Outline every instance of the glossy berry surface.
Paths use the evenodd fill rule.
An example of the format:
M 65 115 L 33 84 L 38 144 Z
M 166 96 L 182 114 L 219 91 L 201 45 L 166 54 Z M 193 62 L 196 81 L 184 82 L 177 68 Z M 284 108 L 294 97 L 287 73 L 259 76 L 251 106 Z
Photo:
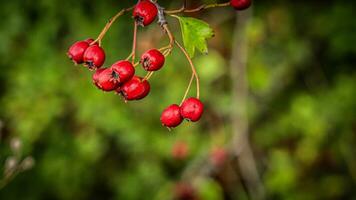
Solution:
M 117 73 L 118 77 L 118 82 L 120 83 L 124 83 L 128 81 L 133 77 L 135 73 L 135 69 L 131 63 L 127 61 L 119 61 L 117 62 L 111 66 L 111 69 L 115 72 Z
M 180 108 L 178 105 L 174 104 L 168 107 L 162 112 L 160 120 L 161 120 L 162 125 L 169 128 L 173 128 L 176 127 L 182 123 L 183 119 L 180 113 Z
M 185 100 L 181 106 L 180 111 L 181 116 L 186 119 L 190 121 L 194 122 L 198 121 L 201 117 L 203 113 L 204 109 L 204 105 L 203 104 L 199 99 L 195 98 L 189 98 Z
M 89 47 L 88 47 L 85 52 L 83 56 L 83 60 L 86 66 L 88 66 L 90 70 L 95 70 L 99 68 L 104 64 L 105 60 L 105 53 L 103 49 L 99 46 L 97 45 L 93 45 Z
M 152 23 L 155 19 L 157 15 L 158 11 L 156 5 L 148 0 L 142 0 L 138 2 L 134 9 L 133 14 L 134 18 L 138 24 L 142 26 L 146 26 Z
M 97 70 L 96 70 L 92 77 L 93 83 L 100 89 L 101 89 L 99 85 L 98 85 L 101 72 L 102 72 L 106 69 L 102 68 Z
M 89 46 L 90 43 L 87 41 L 90 39 L 83 41 L 79 41 L 73 44 L 69 49 L 67 53 L 68 57 L 76 64 L 82 64 L 83 62 L 83 57 L 85 52 Z
M 97 75 L 94 74 L 93 77 L 94 82 L 94 75 L 97 80 L 95 85 L 97 85 L 101 90 L 106 91 L 111 91 L 115 90 L 119 87 L 118 76 L 111 68 L 106 68 L 101 71 L 97 70 Z
M 236 9 L 237 10 L 244 10 L 250 7 L 251 5 L 251 0 L 230 0 L 230 5 Z
M 163 54 L 159 51 L 156 49 L 151 49 L 146 52 L 141 56 L 141 60 L 140 61 L 143 67 L 146 71 L 156 71 L 162 68 L 165 62 L 165 58 Z
M 138 100 L 142 99 L 148 95 L 150 91 L 150 85 L 148 81 L 147 80 L 143 80 L 143 78 L 136 76 L 135 75 L 132 79 L 122 85 L 120 91 L 123 96 L 125 99 L 126 100 Z

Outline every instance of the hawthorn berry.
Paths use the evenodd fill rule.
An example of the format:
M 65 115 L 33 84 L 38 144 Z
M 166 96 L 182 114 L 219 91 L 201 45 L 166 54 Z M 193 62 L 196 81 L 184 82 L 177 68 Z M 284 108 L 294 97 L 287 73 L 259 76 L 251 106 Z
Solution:
M 118 81 L 118 74 L 110 68 L 106 68 L 102 70 L 99 69 L 93 76 L 93 79 L 99 88 L 104 91 L 111 91 L 115 90 L 119 87 L 120 83 Z M 95 77 L 96 80 L 94 80 Z M 96 74 L 97 73 L 99 74 Z
M 100 73 L 104 71 L 105 69 L 106 68 L 103 68 L 96 70 L 92 77 L 93 82 L 100 90 L 101 88 L 98 83 L 99 83 Z
M 211 153 L 210 154 L 210 160 L 212 164 L 216 167 L 220 167 L 223 166 L 227 159 L 228 155 L 225 149 L 220 147 L 218 148 L 213 149 Z
M 183 103 L 180 108 L 180 113 L 182 117 L 190 121 L 194 122 L 198 121 L 201 117 L 203 113 L 204 109 L 204 105 L 199 99 L 195 98 L 187 98 Z
M 250 7 L 251 5 L 251 0 L 230 0 L 230 5 L 236 9 L 237 10 L 244 10 Z
M 69 49 L 67 53 L 68 57 L 76 64 L 81 64 L 85 61 L 83 61 L 83 56 L 85 52 L 90 45 L 90 40 L 93 40 L 91 39 L 87 39 L 87 40 L 75 42 Z
M 158 13 L 158 10 L 155 4 L 148 0 L 140 0 L 136 5 L 133 11 L 133 16 L 136 22 L 137 23 L 142 26 L 146 26 L 152 23 L 155 19 Z
M 111 68 L 112 70 L 117 73 L 118 77 L 118 82 L 120 83 L 124 83 L 128 81 L 133 77 L 135 73 L 135 69 L 131 63 L 127 61 L 119 61 L 115 63 L 111 66 Z
M 136 76 L 133 77 L 133 78 L 122 85 L 121 88 L 120 92 L 125 99 L 126 100 L 138 100 L 142 99 L 148 95 L 150 91 L 150 85 L 148 81 L 143 79 L 143 78 Z
M 160 120 L 163 126 L 167 127 L 168 128 L 174 128 L 181 124 L 183 120 L 183 119 L 180 113 L 180 108 L 177 104 L 173 104 L 168 107 L 162 112 Z
M 197 200 L 198 198 L 197 192 L 195 188 L 190 184 L 185 182 L 181 182 L 181 183 L 176 184 L 174 190 L 174 200 Z
M 186 143 L 182 141 L 178 142 L 176 142 L 173 147 L 172 150 L 172 154 L 173 158 L 179 160 L 183 160 L 187 157 L 189 153 L 189 149 L 187 143 Z
M 83 56 L 83 60 L 86 66 L 88 66 L 90 70 L 95 70 L 99 68 L 104 64 L 105 60 L 105 53 L 103 49 L 98 45 L 94 44 L 86 49 Z
M 140 61 L 143 67 L 146 71 L 157 71 L 162 68 L 165 62 L 165 58 L 163 54 L 159 51 L 156 49 L 151 49 L 144 53 L 141 57 L 141 61 Z

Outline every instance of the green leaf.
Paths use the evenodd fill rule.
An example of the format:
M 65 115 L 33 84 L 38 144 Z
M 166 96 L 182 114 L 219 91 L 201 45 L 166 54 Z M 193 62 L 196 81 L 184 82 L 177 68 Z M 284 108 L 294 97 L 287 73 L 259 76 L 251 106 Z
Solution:
M 214 33 L 213 29 L 209 26 L 209 24 L 201 20 L 195 18 L 187 17 L 182 17 L 176 16 L 174 17 L 178 18 L 180 23 L 182 32 L 182 36 L 185 48 L 192 59 L 194 57 L 196 48 L 202 53 L 207 54 L 208 52 L 207 39 L 213 38 L 214 34 Z

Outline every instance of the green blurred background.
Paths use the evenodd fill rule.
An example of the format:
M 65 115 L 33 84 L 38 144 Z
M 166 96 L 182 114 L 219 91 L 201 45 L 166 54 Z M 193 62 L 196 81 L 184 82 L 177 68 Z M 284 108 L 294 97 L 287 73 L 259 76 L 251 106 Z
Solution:
M 91 73 L 83 67 L 73 65 L 66 56 L 67 48 L 75 41 L 97 36 L 109 18 L 122 8 L 131 6 L 136 1 L 110 0 L 36 0 L 2 0 L 0 8 L 0 125 L 0 164 L 5 182 L 0 191 L 0 200 L 80 199 L 167 200 L 177 198 L 177 183 L 183 180 L 185 185 L 191 185 L 195 197 L 185 199 L 215 200 L 262 199 L 318 200 L 335 199 L 356 199 L 356 127 L 355 123 L 356 103 L 356 22 L 356 1 L 256 1 L 250 10 L 237 14 L 232 8 L 218 8 L 190 15 L 208 22 L 215 31 L 215 37 L 209 41 L 209 55 L 197 55 L 194 59 L 201 77 L 202 97 L 207 110 L 199 124 L 186 123 L 171 132 L 161 126 L 159 119 L 161 111 L 169 104 L 180 102 L 190 77 L 190 69 L 182 54 L 176 48 L 168 60 L 164 69 L 151 78 L 152 91 L 144 101 L 124 103 L 120 97 L 114 94 L 101 92 L 91 83 Z M 114 24 L 103 41 L 107 56 L 106 66 L 128 56 L 131 49 L 132 18 L 128 13 Z M 160 47 L 169 42 L 156 24 L 139 30 L 139 53 L 154 47 Z M 33 167 L 9 178 L 7 172 L 28 155 L 36 161 Z M 217 149 L 225 149 L 227 155 L 218 166 L 213 163 Z M 179 25 L 174 18 L 169 18 L 170 27 L 180 41 Z M 159 1 L 165 8 L 178 8 L 182 1 Z M 188 1 L 190 7 L 215 1 Z M 183 155 L 179 157 L 176 152 L 183 146 Z M 21 140 L 21 148 L 14 140 Z M 137 74 L 146 74 L 140 69 Z

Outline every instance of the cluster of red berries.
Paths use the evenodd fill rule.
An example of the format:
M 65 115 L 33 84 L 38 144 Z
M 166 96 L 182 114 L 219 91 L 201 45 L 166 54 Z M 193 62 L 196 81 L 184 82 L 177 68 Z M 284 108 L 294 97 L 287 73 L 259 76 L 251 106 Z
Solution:
M 150 93 L 150 85 L 147 79 L 139 76 L 135 75 L 135 70 L 134 57 L 132 62 L 125 60 L 118 61 L 108 68 L 102 68 L 105 61 L 105 53 L 100 44 L 101 38 L 96 40 L 90 39 L 85 40 L 74 43 L 69 49 L 67 55 L 72 59 L 75 64 L 82 64 L 95 72 L 92 77 L 94 84 L 100 89 L 107 92 L 114 91 L 118 94 L 122 95 L 125 101 L 139 100 L 144 98 Z M 163 112 L 160 119 L 163 125 L 169 128 L 173 128 L 176 127 L 182 123 L 183 119 L 194 122 L 198 121 L 201 117 L 203 113 L 204 107 L 203 103 L 197 98 L 187 98 L 179 107 L 177 104 L 173 104 L 166 108 Z M 159 5 L 151 0 L 140 0 L 133 9 L 133 17 L 137 25 L 146 26 L 150 24 L 158 17 L 160 23 L 160 12 L 162 15 Z M 156 49 L 151 49 L 144 53 L 141 57 L 140 63 L 145 71 L 150 72 L 158 71 L 162 68 L 165 62 L 165 54 Z M 230 0 L 230 5 L 236 9 L 239 10 L 245 9 L 250 6 L 252 0 Z

